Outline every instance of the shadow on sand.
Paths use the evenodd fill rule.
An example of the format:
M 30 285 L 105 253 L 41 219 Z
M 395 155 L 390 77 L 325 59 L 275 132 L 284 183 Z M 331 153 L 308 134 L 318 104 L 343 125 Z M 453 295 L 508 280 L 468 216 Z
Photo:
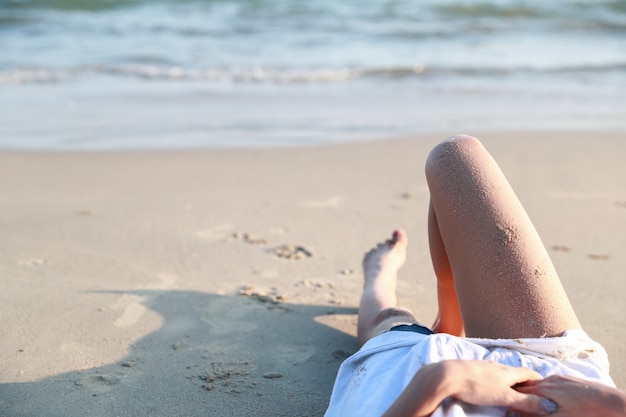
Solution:
M 330 314 L 356 314 L 356 309 L 282 303 L 275 305 L 240 296 L 222 296 L 186 291 L 169 291 L 143 290 L 122 293 L 142 296 L 146 306 L 161 315 L 164 321 L 162 327 L 138 341 L 123 360 L 103 367 L 65 373 L 29 383 L 0 384 L 0 415 L 9 417 L 26 416 L 118 416 L 122 417 L 159 416 L 274 416 L 309 417 L 322 416 L 328 401 L 338 366 L 347 355 L 357 350 L 357 341 L 349 335 L 317 322 L 316 317 Z

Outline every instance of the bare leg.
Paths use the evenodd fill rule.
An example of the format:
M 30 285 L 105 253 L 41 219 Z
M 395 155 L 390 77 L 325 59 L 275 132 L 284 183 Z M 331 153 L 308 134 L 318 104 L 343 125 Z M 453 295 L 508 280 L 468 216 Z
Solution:
M 442 241 L 434 209 L 430 204 L 428 218 L 428 230 L 430 251 L 434 269 L 437 279 L 437 287 L 439 311 L 432 330 L 439 333 L 447 333 L 458 336 L 464 336 L 465 332 L 461 313 L 458 301 L 452 273 L 445 247 Z
M 409 324 L 416 323 L 414 316 L 409 310 L 398 308 L 396 294 L 397 273 L 406 260 L 406 249 L 408 242 L 406 235 L 402 230 L 396 230 L 391 239 L 379 244 L 365 255 L 363 262 L 363 266 L 365 282 L 359 309 L 358 324 L 358 337 L 361 344 L 373 337 L 397 324 Z
M 426 164 L 426 174 L 431 194 L 431 211 L 429 231 L 433 260 L 439 283 L 450 282 L 445 276 L 451 273 L 466 333 L 471 337 L 506 338 L 556 336 L 568 329 L 581 328 L 550 259 L 533 225 L 500 169 L 479 141 L 467 136 L 460 136 L 444 142 L 433 149 Z M 440 315 L 447 310 L 445 305 L 449 297 L 444 297 L 444 306 L 440 306 Z M 446 317 L 441 317 L 442 324 Z

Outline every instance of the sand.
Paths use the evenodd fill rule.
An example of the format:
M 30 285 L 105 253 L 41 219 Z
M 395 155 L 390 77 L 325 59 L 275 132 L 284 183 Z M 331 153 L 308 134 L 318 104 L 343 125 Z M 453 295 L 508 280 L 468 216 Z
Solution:
M 405 228 L 411 241 L 409 259 L 400 276 L 399 301 L 429 325 L 436 314 L 434 279 L 428 253 L 425 228 L 428 196 L 422 167 L 429 149 L 445 135 L 300 149 L 74 153 L 0 152 L 0 416 L 322 416 L 337 369 L 343 359 L 358 348 L 355 337 L 356 312 L 361 286 L 360 262 L 363 253 L 397 227 Z M 605 346 L 612 361 L 612 374 L 618 385 L 626 389 L 626 332 L 623 308 L 626 235 L 626 135 L 605 133 L 494 134 L 478 135 L 499 162 L 526 207 L 551 254 L 571 300 L 586 331 Z

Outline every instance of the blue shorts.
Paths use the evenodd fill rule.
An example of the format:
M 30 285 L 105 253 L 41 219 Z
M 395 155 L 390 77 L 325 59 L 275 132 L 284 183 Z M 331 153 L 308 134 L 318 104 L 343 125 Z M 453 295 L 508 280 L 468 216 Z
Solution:
M 430 329 L 426 327 L 422 326 L 418 324 L 412 324 L 410 325 L 405 324 L 401 325 L 395 326 L 390 329 L 390 331 L 400 331 L 413 332 L 425 335 L 431 335 L 435 333 Z

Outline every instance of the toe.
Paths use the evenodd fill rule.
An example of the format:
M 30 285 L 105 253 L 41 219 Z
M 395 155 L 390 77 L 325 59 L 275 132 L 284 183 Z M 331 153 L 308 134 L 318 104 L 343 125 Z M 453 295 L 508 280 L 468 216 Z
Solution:
M 394 231 L 392 235 L 391 244 L 394 246 L 398 245 L 405 246 L 408 244 L 408 238 L 405 232 L 402 229 L 398 229 Z

